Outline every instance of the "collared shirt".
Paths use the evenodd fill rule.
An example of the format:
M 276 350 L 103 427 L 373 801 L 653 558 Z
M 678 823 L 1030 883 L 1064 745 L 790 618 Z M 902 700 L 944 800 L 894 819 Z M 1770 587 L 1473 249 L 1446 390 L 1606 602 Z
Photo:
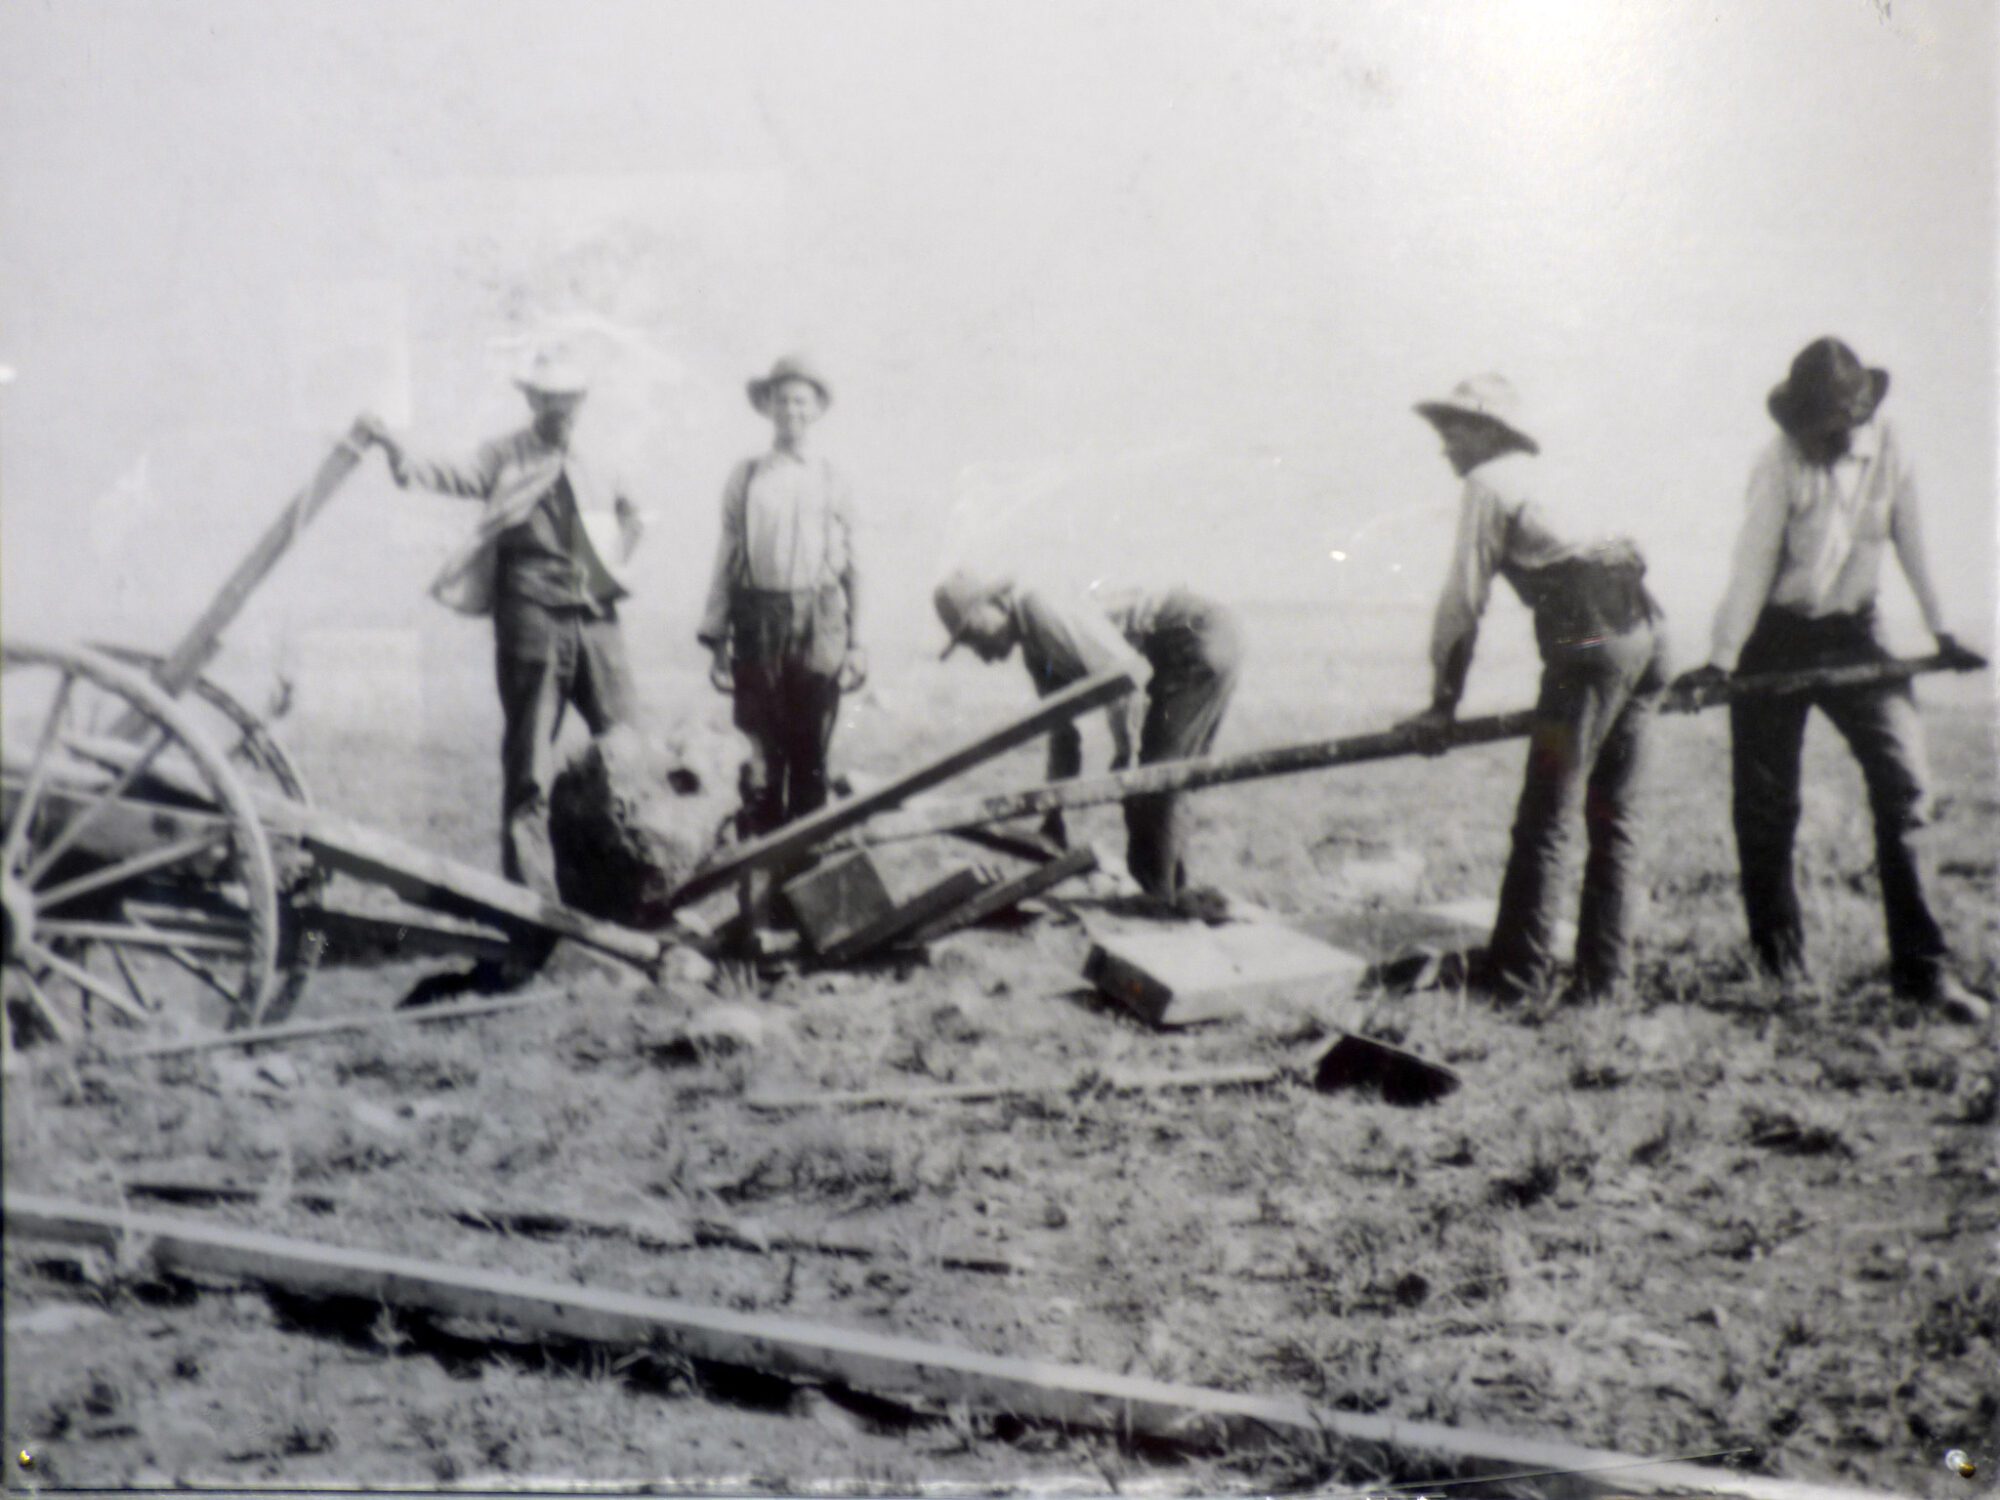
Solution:
M 628 592 L 616 579 L 588 535 L 581 516 L 584 510 L 610 511 L 623 496 L 618 486 L 599 483 L 594 471 L 572 449 L 551 447 L 531 426 L 483 445 L 467 464 L 396 451 L 391 470 L 399 486 L 415 485 L 486 503 L 486 513 L 474 538 L 450 561 L 432 589 L 442 599 L 474 613 L 489 613 L 495 592 L 553 607 L 581 607 L 599 615 Z
M 727 635 L 730 594 L 737 588 L 795 592 L 839 586 L 852 591 L 854 568 L 852 515 L 848 485 L 826 460 L 778 449 L 738 465 L 731 475 L 723 495 L 721 539 L 698 638 L 711 644 Z
M 1809 463 L 1793 439 L 1781 433 L 1760 456 L 1749 481 L 1745 522 L 1736 547 L 1731 580 L 1715 617 L 1710 661 L 1732 670 L 1766 604 L 1810 618 L 1862 612 L 1876 600 L 1883 549 L 1892 543 L 1928 627 L 1936 634 L 1945 627 L 1922 547 L 1916 484 L 1890 426 L 1879 418 L 1853 431 L 1848 453 L 1828 466 Z
M 1025 662 L 1039 692 L 1045 695 L 1107 670 L 1128 669 L 1143 690 L 1152 670 L 1142 654 L 1148 602 L 1156 613 L 1160 596 L 1122 596 L 1111 602 L 1116 614 L 1096 602 L 1030 587 L 1015 589 L 1008 605 Z
M 1430 651 L 1439 699 L 1456 703 L 1495 575 L 1503 576 L 1532 610 L 1544 596 L 1536 575 L 1558 564 L 1600 556 L 1636 557 L 1636 550 L 1624 539 L 1575 540 L 1585 534 L 1583 516 L 1560 509 L 1540 492 L 1534 456 L 1516 451 L 1481 464 L 1464 477 L 1453 555 L 1435 612 Z

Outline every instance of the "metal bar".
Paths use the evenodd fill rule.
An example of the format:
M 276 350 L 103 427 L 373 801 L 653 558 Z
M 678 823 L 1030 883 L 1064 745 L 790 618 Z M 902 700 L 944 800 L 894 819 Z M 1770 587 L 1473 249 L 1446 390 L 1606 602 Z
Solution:
M 0 870 L 11 877 L 23 852 L 48 772 L 60 720 L 67 712 L 68 702 L 75 680 L 74 670 L 65 670 L 47 718 L 40 733 L 24 789 L 16 805 L 15 813 L 6 830 L 4 847 L 0 847 Z
M 1118 701 L 1133 691 L 1137 683 L 1123 670 L 1100 673 L 1041 700 L 1036 708 L 881 786 L 832 805 L 765 836 L 728 850 L 667 897 L 668 911 L 724 887 L 739 874 L 754 871 L 811 848 L 889 808 L 1070 721 L 1088 711 Z
M 215 844 L 227 830 L 219 823 L 215 828 L 144 855 L 135 856 L 110 866 L 95 870 L 37 894 L 37 909 L 48 910 L 75 898 L 169 866 L 202 853 Z
M 157 948 L 178 948 L 190 952 L 213 952 L 241 958 L 251 949 L 246 939 L 213 933 L 200 933 L 154 928 L 142 925 L 127 926 L 115 923 L 54 920 L 38 920 L 36 932 L 50 937 Z
M 143 1025 L 151 1019 L 149 1013 L 133 1002 L 127 1000 L 86 969 L 31 941 L 20 946 L 20 953 L 29 960 L 40 964 L 66 979 L 87 995 L 97 998 L 129 1018 Z
M 520 1009 L 560 998 L 560 991 L 538 990 L 490 999 L 383 1012 L 372 1012 L 235 1030 L 220 1035 L 156 1044 L 108 1054 L 108 1061 L 132 1061 L 298 1040 L 405 1023 L 425 1023 L 477 1018 Z
M 1186 791 L 1422 753 L 1436 743 L 1449 750 L 1519 737 L 1531 731 L 1533 710 L 1519 711 L 1457 721 L 1433 743 L 1406 728 L 1217 757 L 1161 763 L 1124 772 L 1042 785 L 983 797 L 912 807 L 851 834 L 845 843 L 872 845 L 1055 811 L 1124 801 L 1139 796 Z M 1670 711 L 1688 712 L 1739 699 L 1885 684 L 1936 671 L 1971 669 L 1961 663 L 1930 657 L 1729 679 L 1691 696 L 1675 696 L 1662 706 Z

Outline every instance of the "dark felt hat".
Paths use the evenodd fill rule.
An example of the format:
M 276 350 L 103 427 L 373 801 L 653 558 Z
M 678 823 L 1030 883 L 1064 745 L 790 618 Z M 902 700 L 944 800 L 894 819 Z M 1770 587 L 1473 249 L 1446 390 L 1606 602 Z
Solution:
M 1787 380 L 1772 389 L 1766 401 L 1770 414 L 1782 429 L 1795 435 L 1823 430 L 1832 418 L 1848 429 L 1868 422 L 1886 394 L 1890 374 L 1884 369 L 1867 367 L 1847 344 L 1834 337 L 1821 337 L 1802 349 L 1792 362 Z

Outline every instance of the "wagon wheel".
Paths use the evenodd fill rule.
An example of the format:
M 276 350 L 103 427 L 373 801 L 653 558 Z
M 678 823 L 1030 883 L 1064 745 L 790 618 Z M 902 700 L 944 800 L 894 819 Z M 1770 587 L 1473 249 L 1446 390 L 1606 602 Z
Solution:
M 106 1023 L 172 1031 L 249 1024 L 263 1017 L 272 988 L 279 935 L 277 885 L 266 835 L 244 784 L 181 708 L 137 672 L 92 651 L 6 642 L 0 692 L 0 747 L 4 747 L 4 841 L 0 843 L 0 911 L 4 911 L 4 998 L 8 1021 L 22 1031 L 77 1041 Z
M 216 746 L 225 746 L 224 757 L 253 795 L 272 794 L 310 807 L 313 800 L 303 773 L 271 730 L 268 721 L 209 678 L 200 677 L 175 699 Z M 291 842 L 279 841 L 273 851 L 280 894 L 278 939 L 275 955 L 277 977 L 264 1011 L 264 1020 L 277 1021 L 289 1017 L 318 967 L 325 940 L 309 915 L 321 903 L 330 873 Z M 154 680 L 167 658 L 160 654 L 108 643 L 93 643 L 92 649 L 141 669 Z
M 196 724 L 210 733 L 211 743 L 226 747 L 224 757 L 252 791 L 271 791 L 290 800 L 310 805 L 313 801 L 302 773 L 270 729 L 267 720 L 209 678 L 197 678 L 178 700 L 183 708 L 198 706 Z M 155 676 L 166 660 L 163 655 L 110 643 L 92 643 L 91 649 Z

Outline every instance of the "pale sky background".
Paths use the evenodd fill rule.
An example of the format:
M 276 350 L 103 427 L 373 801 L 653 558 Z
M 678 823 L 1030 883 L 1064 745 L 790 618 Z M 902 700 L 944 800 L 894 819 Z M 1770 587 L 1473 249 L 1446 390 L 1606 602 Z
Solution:
M 929 586 L 957 560 L 1115 584 L 1184 582 L 1220 598 L 1323 607 L 1329 647 L 1423 654 L 1411 620 L 1443 571 L 1456 486 L 1412 405 L 1479 369 L 1505 370 L 1528 399 L 1549 477 L 1642 543 L 1686 658 L 1702 652 L 1754 454 L 1772 433 L 1763 400 L 1803 342 L 1834 331 L 1895 377 L 1888 407 L 1921 471 L 1931 552 L 1949 615 L 1981 646 L 1995 638 L 1995 7 L 1958 0 L 1453 0 L 1320 4 L 1177 0 L 649 4 L 623 0 L 195 0 L 179 4 L 11 2 L 0 8 L 0 423 L 5 630 L 166 644 L 363 406 L 445 451 L 468 449 L 521 415 L 506 374 L 535 340 L 565 338 L 598 372 L 581 437 L 622 465 L 654 519 L 629 632 L 642 668 L 696 664 L 692 633 L 728 467 L 769 440 L 741 385 L 784 350 L 811 351 L 838 386 L 821 437 L 855 485 L 876 655 L 934 644 Z M 397 494 L 372 458 L 241 621 L 230 646 L 252 651 L 337 626 L 444 636 L 483 673 L 486 653 L 422 589 L 473 513 L 442 498 Z

